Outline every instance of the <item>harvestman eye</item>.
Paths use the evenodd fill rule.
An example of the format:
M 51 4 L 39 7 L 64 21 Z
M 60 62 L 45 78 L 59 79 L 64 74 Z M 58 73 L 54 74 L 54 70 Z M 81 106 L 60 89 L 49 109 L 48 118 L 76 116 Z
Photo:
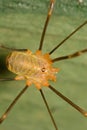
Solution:
M 46 70 L 46 68 L 44 67 L 40 70 L 43 72 L 47 71 Z
M 87 48 L 84 49 L 76 52 L 72 54 L 59 57 L 53 58 L 52 60 L 51 56 L 60 46 L 64 44 L 66 40 L 67 40 L 79 30 L 84 26 L 87 24 L 87 21 L 85 21 L 80 25 L 72 32 L 63 40 L 50 51 L 45 54 L 42 53 L 42 51 L 43 43 L 46 31 L 50 18 L 52 14 L 55 0 L 50 0 L 50 6 L 48 10 L 47 16 L 42 33 L 40 43 L 38 48 L 36 52 L 36 53 L 33 54 L 32 51 L 31 51 L 27 49 L 15 49 L 11 48 L 1 45 L 0 44 L 0 48 L 6 49 L 12 52 L 9 54 L 11 55 L 7 56 L 6 61 L 8 65 L 7 64 L 7 69 L 17 75 L 15 78 L 4 78 L 0 79 L 0 81 L 7 81 L 16 80 L 16 81 L 20 80 L 24 80 L 26 81 L 26 85 L 25 86 L 20 92 L 17 96 L 9 106 L 3 114 L 0 119 L 0 123 L 2 123 L 7 117 L 9 113 L 18 100 L 29 87 L 32 84 L 34 84 L 40 93 L 41 96 L 49 114 L 55 129 L 56 130 L 58 130 L 58 127 L 56 122 L 52 114 L 47 101 L 45 97 L 44 93 L 42 89 L 43 86 L 45 86 L 52 91 L 66 102 L 69 104 L 80 113 L 84 116 L 87 117 L 87 111 L 86 111 L 79 106 L 72 102 L 72 101 L 57 90 L 51 85 L 49 84 L 49 80 L 55 81 L 56 79 L 56 75 L 59 71 L 59 69 L 53 66 L 54 63 L 60 61 L 77 57 L 83 54 L 83 53 L 87 53 Z M 43 67 L 41 70 L 41 65 L 38 63 L 40 63 L 43 62 L 42 64 L 45 65 L 45 63 L 47 63 L 48 68 Z M 46 71 L 47 68 L 50 71 L 46 74 L 48 75 L 43 76 L 43 74 Z M 38 67 L 43 73 L 40 74 L 38 74 Z

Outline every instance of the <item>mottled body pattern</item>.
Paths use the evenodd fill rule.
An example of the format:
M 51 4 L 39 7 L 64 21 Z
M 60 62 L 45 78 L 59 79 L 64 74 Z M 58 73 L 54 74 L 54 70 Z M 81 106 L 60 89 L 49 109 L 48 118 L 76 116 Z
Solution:
M 33 82 L 37 88 L 40 89 L 42 85 L 43 86 L 49 86 L 48 80 L 52 80 L 54 81 L 56 80 L 56 76 L 55 75 L 58 71 L 58 69 L 57 68 L 53 68 L 52 66 L 52 62 L 50 58 L 49 54 L 46 54 L 42 55 L 41 51 L 38 50 L 34 55 L 31 51 L 27 50 L 29 51 L 22 52 L 18 51 L 14 51 L 8 55 L 6 62 L 8 69 L 19 76 L 16 77 L 17 81 L 18 79 L 21 80 L 27 80 L 27 84 L 30 86 Z

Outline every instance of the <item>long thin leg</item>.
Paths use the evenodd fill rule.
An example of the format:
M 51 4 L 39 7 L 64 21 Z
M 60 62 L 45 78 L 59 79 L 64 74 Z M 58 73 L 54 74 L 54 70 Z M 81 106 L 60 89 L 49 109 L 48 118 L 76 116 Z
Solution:
M 66 41 L 72 36 L 80 29 L 85 25 L 87 24 L 87 21 L 84 22 L 84 23 L 79 26 L 70 34 L 63 40 L 55 47 L 49 52 L 50 56 L 55 50 L 56 52 L 56 48 L 57 50 L 61 45 L 65 43 L 65 41 Z
M 56 0 L 50 0 L 50 7 L 48 11 L 47 17 L 45 23 L 41 37 L 39 48 L 39 50 L 41 50 L 43 45 L 44 38 L 46 31 L 49 21 L 50 17 L 51 17 L 54 5 L 54 1 Z
M 27 51 L 27 49 L 20 49 L 10 48 L 3 45 L 0 45 L 0 48 L 6 49 L 12 51 Z
M 80 107 L 74 103 L 69 99 L 62 94 L 57 90 L 50 85 L 49 84 L 49 88 L 60 97 L 73 107 L 83 115 L 86 117 L 87 117 L 87 111 L 84 110 Z
M 16 79 L 13 78 L 1 78 L 0 81 L 12 81 Z
M 83 49 L 85 50 L 78 51 L 72 54 L 64 56 L 59 57 L 52 59 L 52 62 L 57 62 L 63 60 L 74 58 L 83 54 L 83 53 L 87 53 L 87 49 Z
M 22 90 L 13 101 L 4 113 L 0 119 L 0 123 L 2 123 L 7 117 L 7 116 L 11 110 L 18 100 L 27 89 L 29 87 L 26 85 Z
M 58 130 L 57 126 L 51 112 L 47 102 L 43 92 L 40 88 L 40 92 L 44 102 L 48 111 L 51 118 L 53 124 L 55 128 L 55 130 Z

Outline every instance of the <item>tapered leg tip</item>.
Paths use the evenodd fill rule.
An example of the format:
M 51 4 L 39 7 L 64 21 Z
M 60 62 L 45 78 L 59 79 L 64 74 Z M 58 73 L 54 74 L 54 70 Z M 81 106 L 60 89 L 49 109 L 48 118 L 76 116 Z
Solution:
M 87 117 L 87 112 L 86 113 L 85 111 L 84 116 Z
M 1 117 L 0 121 L 0 125 L 3 121 L 3 120 Z
M 0 124 L 3 122 L 6 117 L 6 115 L 3 115 L 0 119 Z

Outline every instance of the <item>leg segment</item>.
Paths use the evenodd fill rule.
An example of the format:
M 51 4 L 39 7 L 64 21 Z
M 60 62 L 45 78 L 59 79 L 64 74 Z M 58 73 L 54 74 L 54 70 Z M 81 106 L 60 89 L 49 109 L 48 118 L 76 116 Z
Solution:
M 16 79 L 13 78 L 4 78 L 0 79 L 0 81 L 12 81 Z
M 39 50 L 41 50 L 43 45 L 44 38 L 46 31 L 49 21 L 50 17 L 51 17 L 54 5 L 55 0 L 50 0 L 50 7 L 48 11 L 47 17 L 45 23 L 41 37 L 39 48 Z
M 12 51 L 27 51 L 27 49 L 16 49 L 7 47 L 3 45 L 0 45 L 0 48 L 6 49 Z
M 22 90 L 16 97 L 7 109 L 4 113 L 0 119 L 0 123 L 2 123 L 7 117 L 7 116 L 12 109 L 14 105 L 15 105 L 18 100 L 27 89 L 29 87 L 26 85 Z
M 57 90 L 50 85 L 49 88 L 60 97 L 69 104 L 83 115 L 86 117 L 87 117 L 87 111 L 83 110 L 83 109 L 74 103 L 69 99 L 62 94 Z
M 49 107 L 45 97 L 43 92 L 40 88 L 40 92 L 44 102 L 48 111 L 51 118 L 53 124 L 55 128 L 55 130 L 59 130 L 58 129 L 54 119 L 52 115 Z
M 52 62 L 55 62 L 68 59 L 74 58 L 83 54 L 83 53 L 87 53 L 87 49 L 83 49 L 85 50 L 78 51 L 72 54 L 60 57 L 58 57 L 52 60 Z
M 71 33 L 62 41 L 55 47 L 49 52 L 50 55 L 55 51 L 63 44 L 66 42 L 64 41 L 66 41 L 72 36 L 80 29 L 85 25 L 87 24 L 87 21 L 86 21 L 78 27 Z

